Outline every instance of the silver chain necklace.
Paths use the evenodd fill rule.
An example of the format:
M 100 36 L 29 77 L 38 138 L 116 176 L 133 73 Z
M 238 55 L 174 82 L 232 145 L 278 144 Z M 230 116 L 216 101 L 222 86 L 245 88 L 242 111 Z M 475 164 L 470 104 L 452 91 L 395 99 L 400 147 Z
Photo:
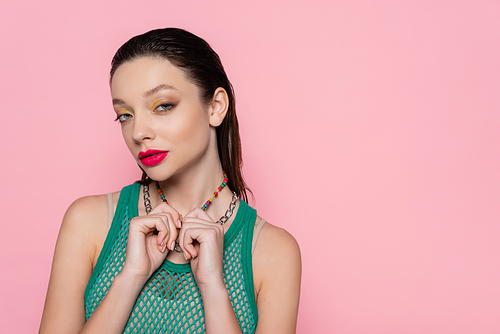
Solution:
M 230 219 L 232 215 L 236 205 L 236 201 L 238 198 L 236 192 L 233 192 L 232 200 L 230 203 L 228 208 L 225 213 L 216 223 L 223 225 Z M 147 184 L 143 186 L 144 207 L 145 205 L 146 214 L 150 213 L 152 209 L 150 200 L 149 185 Z
M 225 214 L 215 223 L 223 225 L 229 220 L 233 214 L 234 209 L 236 206 L 236 200 L 238 199 L 238 195 L 233 191 L 233 197 L 231 200 Z M 146 209 L 146 213 L 148 216 L 152 209 L 151 206 L 151 196 L 149 196 L 149 184 L 145 184 L 143 188 L 144 200 L 144 208 Z M 176 239 L 174 249 L 177 253 L 182 253 L 182 249 L 178 249 L 176 248 L 180 245 L 179 244 Z
M 236 205 L 236 201 L 238 198 L 236 192 L 233 192 L 233 196 L 228 208 L 225 213 L 216 223 L 223 225 L 230 219 L 233 214 Z M 152 209 L 150 199 L 149 189 L 149 185 L 147 184 L 143 186 L 144 207 L 145 205 L 146 214 L 150 213 Z M 182 250 L 178 248 L 179 244 L 176 240 L 175 243 L 174 250 L 179 253 L 183 251 Z

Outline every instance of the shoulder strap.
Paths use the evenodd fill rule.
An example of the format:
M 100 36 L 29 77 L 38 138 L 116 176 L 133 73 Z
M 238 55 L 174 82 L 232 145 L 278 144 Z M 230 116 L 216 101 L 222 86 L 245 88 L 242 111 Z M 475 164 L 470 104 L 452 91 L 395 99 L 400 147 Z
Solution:
M 108 213 L 107 230 L 109 231 L 113 218 L 114 214 L 114 208 L 112 196 L 112 193 L 107 193 L 108 207 Z
M 260 232 L 260 231 L 266 222 L 266 220 L 262 219 L 261 219 L 259 223 L 255 226 L 253 235 L 252 244 L 252 253 L 253 255 L 254 251 L 258 236 Z
M 243 213 L 242 217 L 245 222 L 242 229 L 243 235 L 241 242 L 241 257 L 243 277 L 245 278 L 245 287 L 247 291 L 250 309 L 254 316 L 255 325 L 258 323 L 258 312 L 256 303 L 254 283 L 252 259 L 252 242 L 255 225 L 257 218 L 257 214 L 256 210 L 252 208 L 244 201 L 240 200 L 240 206 L 238 212 L 243 209 Z
M 125 187 L 121 190 L 115 214 L 112 220 L 111 225 L 106 238 L 102 249 L 100 253 L 95 267 L 88 282 L 85 292 L 85 299 L 88 299 L 88 294 L 97 277 L 101 271 L 106 260 L 111 250 L 117 235 L 118 234 L 124 219 L 130 219 L 137 216 L 137 207 L 140 185 L 141 184 L 135 183 Z

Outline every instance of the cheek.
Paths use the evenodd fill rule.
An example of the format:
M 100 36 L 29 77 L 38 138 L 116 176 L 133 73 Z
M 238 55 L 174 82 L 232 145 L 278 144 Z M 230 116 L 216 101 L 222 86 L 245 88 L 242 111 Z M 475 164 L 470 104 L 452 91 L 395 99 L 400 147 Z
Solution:
M 121 130 L 122 132 L 122 136 L 124 140 L 127 147 L 132 154 L 134 153 L 133 150 L 133 149 L 135 146 L 135 144 L 131 136 L 131 132 L 128 126 L 122 126 Z
M 178 141 L 182 141 L 183 143 L 190 144 L 200 143 L 208 141 L 210 128 L 207 117 L 204 117 L 203 111 L 199 111 L 191 113 L 185 117 L 182 121 L 176 122 L 176 124 L 171 124 L 172 126 L 170 129 L 174 140 Z

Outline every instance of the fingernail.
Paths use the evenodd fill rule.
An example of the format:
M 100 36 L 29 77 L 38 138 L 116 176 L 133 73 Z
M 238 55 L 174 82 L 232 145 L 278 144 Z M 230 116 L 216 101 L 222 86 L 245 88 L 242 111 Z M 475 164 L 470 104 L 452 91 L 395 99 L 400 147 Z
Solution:
M 181 228 L 181 221 L 179 218 L 177 224 L 178 222 L 178 228 Z
M 165 242 L 165 239 L 163 239 L 161 243 L 161 246 L 163 246 Z
M 185 254 L 183 252 L 183 255 L 185 259 L 186 261 L 187 259 L 187 258 Z
M 172 250 L 174 250 L 175 244 L 175 240 L 173 240 L 170 244 L 170 245 L 169 249 Z
M 162 251 L 162 253 L 164 253 L 167 246 L 168 245 L 164 245 Z

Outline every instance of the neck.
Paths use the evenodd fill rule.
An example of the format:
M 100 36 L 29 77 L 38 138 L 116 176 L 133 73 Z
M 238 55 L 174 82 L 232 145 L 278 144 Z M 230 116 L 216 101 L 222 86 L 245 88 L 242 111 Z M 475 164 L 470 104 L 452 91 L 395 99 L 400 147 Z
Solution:
M 160 182 L 160 186 L 164 194 L 170 205 L 178 211 L 181 215 L 185 215 L 195 208 L 200 208 L 214 193 L 223 181 L 223 171 L 220 164 L 213 164 L 211 168 L 201 168 L 193 167 L 187 168 L 174 175 L 167 180 Z M 213 218 L 215 217 L 219 207 L 225 207 L 230 201 L 232 194 L 227 185 L 214 199 L 212 205 L 207 209 L 207 213 Z M 159 204 L 161 200 L 155 190 L 154 192 Z

